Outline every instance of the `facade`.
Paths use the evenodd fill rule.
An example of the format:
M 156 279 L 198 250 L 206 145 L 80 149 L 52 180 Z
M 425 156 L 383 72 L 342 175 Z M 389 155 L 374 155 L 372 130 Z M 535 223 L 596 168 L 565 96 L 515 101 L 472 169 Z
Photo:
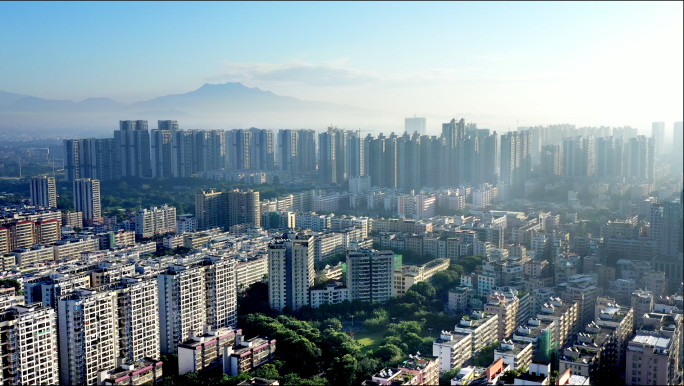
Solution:
M 661 332 L 649 333 L 640 331 L 628 343 L 626 355 L 626 385 L 675 385 L 681 383 L 681 369 L 679 369 L 680 363 L 678 356 L 680 351 L 678 346 L 680 342 L 676 338 L 676 336 L 670 336 Z
M 123 177 L 152 178 L 151 157 L 151 149 L 150 134 L 147 121 L 143 120 L 132 121 L 128 120 L 121 120 L 119 126 L 119 130 L 114 132 L 114 139 L 115 147 L 119 149 L 116 155 L 116 160 L 121 166 L 119 173 Z
M 188 340 L 179 345 L 178 352 L 178 356 L 179 376 L 191 372 L 196 372 L 213 368 L 217 366 L 223 366 L 224 361 L 228 360 L 229 351 L 235 344 L 237 337 L 241 335 L 241 330 L 235 330 L 228 328 L 222 328 L 215 330 L 211 330 Z
M 314 236 L 307 234 L 297 233 L 283 235 L 283 237 L 273 239 L 268 246 L 269 260 L 268 264 L 269 272 L 269 302 L 272 309 L 281 310 L 286 307 L 296 310 L 309 304 L 309 289 L 313 286 L 315 277 L 314 264 Z
M 76 179 L 73 186 L 74 194 L 74 207 L 76 212 L 83 212 L 83 221 L 91 226 L 94 221 L 102 219 L 100 195 L 100 180 L 84 179 Z
M 559 298 L 550 298 L 548 302 L 543 304 L 537 318 L 543 321 L 551 321 L 555 323 L 554 335 L 554 339 L 557 343 L 558 347 L 563 347 L 569 343 L 577 332 L 579 327 L 578 312 L 578 307 L 577 303 L 570 304 L 564 302 Z
M 374 301 L 383 302 L 388 300 L 393 296 L 394 284 L 394 253 L 391 251 L 381 251 L 362 249 L 347 252 L 347 287 L 350 293 L 350 300 Z
M 448 371 L 460 367 L 472 357 L 472 340 L 473 334 L 464 334 L 454 333 L 447 331 L 442 331 L 440 337 L 433 340 L 433 351 L 432 356 L 439 357 L 440 371 Z
M 509 366 L 513 370 L 523 367 L 528 367 L 532 360 L 533 352 L 533 343 L 515 343 L 511 340 L 502 339 L 499 347 L 494 350 L 494 360 L 497 360 L 502 357 L 504 364 Z
M 516 327 L 519 305 L 519 299 L 515 296 L 509 299 L 503 294 L 496 292 L 488 296 L 488 302 L 484 306 L 484 311 L 490 313 L 498 315 L 498 340 L 502 341 L 513 333 Z
M 87 384 L 97 384 L 100 369 L 108 369 L 116 367 L 117 348 L 116 335 L 117 326 L 115 294 L 108 291 L 100 292 L 82 289 L 77 289 L 73 293 L 59 299 L 58 313 L 59 333 L 60 380 L 62 385 Z
M 0 374 L 3 384 L 26 385 L 32 384 L 36 385 L 41 384 L 55 385 L 59 383 L 59 365 L 57 343 L 57 316 L 54 309 L 33 304 L 25 306 L 14 306 L 0 313 L 0 330 L 7 339 L 2 345 L 2 355 L 8 360 L 3 360 L 1 365 L 3 370 Z M 11 347 L 8 342 L 12 343 Z
M 42 207 L 53 208 L 57 208 L 57 198 L 55 181 L 54 177 L 39 176 L 37 177 L 32 177 L 30 181 L 30 193 L 32 205 Z
M 136 235 L 142 238 L 149 238 L 155 235 L 176 232 L 176 208 L 163 205 L 161 208 L 153 207 L 149 209 L 140 209 L 135 213 Z
M 246 340 L 240 338 L 236 339 L 236 344 L 229 356 L 228 361 L 224 361 L 224 365 L 223 372 L 232 376 L 238 375 L 251 370 L 272 361 L 275 355 L 276 345 L 276 340 L 265 337 L 256 337 Z
M 261 225 L 261 218 L 259 198 L 259 192 L 250 190 L 242 191 L 236 189 L 228 192 L 218 192 L 211 190 L 208 192 L 204 191 L 195 195 L 195 216 L 198 220 L 200 229 L 208 229 L 217 227 L 221 227 L 227 229 L 232 226 L 237 225 L 246 224 L 257 227 Z
M 480 311 L 475 311 L 470 315 L 465 315 L 461 320 L 459 324 L 454 327 L 454 332 L 460 334 L 471 334 L 472 352 L 474 354 L 478 352 L 484 347 L 496 341 L 498 336 L 498 315 L 490 314 Z
M 346 300 L 350 300 L 349 297 L 349 289 L 345 287 L 338 285 L 334 284 L 330 284 L 324 289 L 311 289 L 310 292 L 310 298 L 311 296 L 310 305 L 313 308 L 317 308 L 324 304 L 337 304 L 341 303 Z
M 265 276 L 267 276 L 269 271 L 268 266 L 269 261 L 268 257 L 263 255 L 238 261 L 236 268 L 237 280 L 237 287 L 239 291 L 246 290 L 251 284 L 263 281 Z
M 533 347 L 533 356 L 534 360 L 544 362 L 550 362 L 552 358 L 553 354 L 557 347 L 554 331 L 556 324 L 552 321 L 546 322 L 536 318 L 530 318 L 525 324 L 518 327 L 512 335 L 511 340 L 515 343 L 525 344 L 532 343 Z
M 237 294 L 236 280 L 235 259 L 210 256 L 188 262 L 183 265 L 172 265 L 157 276 L 159 296 L 159 304 L 161 347 L 161 353 L 175 353 L 181 343 L 204 332 L 205 326 L 212 329 L 234 326 L 236 322 Z

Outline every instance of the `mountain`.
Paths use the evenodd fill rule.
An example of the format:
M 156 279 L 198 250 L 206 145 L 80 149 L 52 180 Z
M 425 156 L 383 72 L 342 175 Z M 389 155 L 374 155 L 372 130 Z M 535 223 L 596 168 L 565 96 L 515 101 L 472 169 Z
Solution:
M 120 103 L 107 98 L 89 98 L 79 102 L 64 100 L 51 100 L 0 91 L 0 125 L 14 127 L 18 125 L 48 125 L 52 127 L 67 126 L 86 127 L 90 126 L 107 127 L 115 126 L 119 119 L 145 119 L 152 121 L 159 119 L 177 119 L 182 118 L 185 125 L 221 125 L 225 127 L 239 127 L 260 125 L 286 127 L 309 127 L 323 125 L 328 125 L 332 122 L 356 126 L 365 120 L 360 115 L 378 115 L 373 112 L 350 106 L 324 102 L 306 101 L 292 97 L 277 95 L 270 91 L 247 87 L 240 83 L 227 83 L 223 84 L 206 84 L 195 90 L 187 93 L 162 96 L 148 100 L 129 104 Z
M 183 94 L 168 95 L 141 102 L 134 103 L 128 106 L 128 110 L 149 109 L 175 109 L 183 111 L 196 112 L 223 113 L 230 111 L 240 112 L 249 111 L 289 111 L 293 109 L 305 111 L 332 111 L 361 110 L 353 107 L 340 105 L 331 103 L 304 101 L 293 97 L 277 95 L 270 91 L 247 87 L 239 83 L 211 84 L 205 84 L 196 90 Z
M 19 94 L 6 92 L 4 91 L 0 91 L 0 108 L 4 106 L 8 105 L 14 102 L 19 99 L 26 97 L 26 95 Z

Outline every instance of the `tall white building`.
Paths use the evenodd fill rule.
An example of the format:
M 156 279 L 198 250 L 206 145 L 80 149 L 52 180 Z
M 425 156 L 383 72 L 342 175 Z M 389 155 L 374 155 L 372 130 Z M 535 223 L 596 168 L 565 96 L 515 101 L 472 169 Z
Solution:
M 0 314 L 0 328 L 4 339 L 12 343 L 3 343 L 3 359 L 0 363 L 0 384 L 27 385 L 37 385 L 42 384 L 55 385 L 59 383 L 57 339 L 57 316 L 54 309 L 34 304 L 27 306 L 14 306 Z M 14 351 L 6 356 L 5 346 Z
M 91 225 L 94 220 L 102 218 L 101 210 L 100 191 L 100 181 L 91 179 L 75 179 L 73 187 L 75 212 L 83 212 L 83 221 Z
M 393 295 L 395 277 L 394 272 L 394 253 L 391 251 L 380 251 L 364 249 L 348 251 L 346 260 L 347 264 L 347 286 L 350 292 L 350 300 L 374 301 L 383 302 L 389 300 Z
M 176 232 L 177 227 L 176 218 L 176 208 L 165 205 L 161 207 L 153 207 L 149 209 L 140 209 L 135 215 L 135 221 L 136 235 L 144 238 L 148 238 L 158 234 L 163 234 L 172 232 Z
M 143 277 L 137 278 L 124 277 L 117 286 L 117 306 L 119 327 L 118 334 L 118 344 L 119 356 L 128 363 L 133 363 L 145 358 L 160 359 L 160 335 L 158 287 L 158 281 L 151 277 Z
M 418 134 L 422 135 L 426 134 L 426 118 L 422 117 L 415 117 L 411 118 L 405 118 L 405 131 L 409 134 L 413 134 L 414 132 L 418 132 Z
M 32 177 L 30 181 L 30 192 L 32 205 L 36 206 L 53 208 L 57 206 L 57 199 L 55 181 L 54 177 L 40 176 Z
M 683 148 L 680 144 L 684 143 L 684 126 L 682 121 L 674 122 L 673 129 L 673 138 L 672 142 L 673 146 L 673 158 L 675 161 L 672 166 L 675 171 L 682 171 L 682 167 L 684 162 L 684 157 Z
M 315 252 L 314 237 L 308 234 L 296 233 L 298 234 L 287 234 L 280 238 L 274 238 L 268 245 L 269 259 L 269 303 L 272 308 L 280 311 L 287 306 L 295 310 L 309 304 L 309 288 L 313 286 L 315 274 L 314 267 Z
M 101 369 L 110 369 L 116 367 L 117 344 L 116 339 L 116 329 L 117 321 L 115 309 L 115 293 L 110 291 L 99 292 L 83 289 L 77 289 L 71 294 L 60 299 L 58 307 L 58 315 L 60 339 L 59 346 L 60 368 L 60 380 L 62 385 L 87 384 L 96 384 L 98 380 L 98 374 Z
M 181 343 L 193 337 L 202 335 L 207 328 L 214 329 L 223 327 L 234 326 L 236 322 L 237 295 L 236 280 L 236 260 L 232 258 L 208 256 L 185 262 L 181 265 L 172 265 L 157 276 L 159 296 L 159 304 L 161 347 L 161 353 L 175 353 Z
M 661 156 L 665 150 L 665 122 L 652 122 L 652 135 L 655 139 L 655 153 L 659 156 Z

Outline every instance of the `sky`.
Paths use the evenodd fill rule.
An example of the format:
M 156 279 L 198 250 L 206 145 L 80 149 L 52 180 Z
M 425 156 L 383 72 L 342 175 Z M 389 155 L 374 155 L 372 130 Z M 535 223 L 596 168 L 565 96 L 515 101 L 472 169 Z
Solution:
M 400 119 L 416 114 L 430 117 L 475 114 L 484 127 L 488 118 L 507 120 L 512 126 L 561 123 L 616 126 L 629 125 L 645 130 L 654 121 L 682 121 L 683 109 L 683 2 L 492 2 L 434 2 L 293 3 L 75 2 L 0 2 L 0 90 L 51 99 L 81 100 L 90 97 L 107 97 L 127 103 L 198 89 L 204 83 L 235 82 L 306 100 L 333 102 L 386 112 Z M 440 123 L 428 117 L 428 126 Z

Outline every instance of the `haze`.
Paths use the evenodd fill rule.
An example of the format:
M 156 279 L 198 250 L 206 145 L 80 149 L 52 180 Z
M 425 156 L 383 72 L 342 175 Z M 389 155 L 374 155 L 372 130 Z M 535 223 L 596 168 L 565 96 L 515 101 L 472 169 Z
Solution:
M 652 121 L 682 121 L 683 11 L 681 2 L 569 3 L 200 3 L 26 3 L 1 2 L 0 13 L 0 90 L 47 99 L 79 101 L 90 97 L 107 97 L 126 104 L 166 95 L 191 92 L 206 83 L 236 82 L 304 100 L 336 103 L 365 109 L 373 118 L 368 125 L 402 131 L 404 117 L 416 115 L 428 117 L 428 130 L 434 132 L 451 116 L 461 116 L 495 130 L 540 124 L 567 123 L 596 126 L 630 125 L 649 135 Z M 364 126 L 361 114 L 352 119 L 324 114 L 325 119 L 307 120 L 305 114 L 283 126 L 311 127 L 322 123 Z M 247 127 L 265 122 L 257 111 L 234 122 L 218 117 L 213 124 Z M 128 116 L 111 117 L 102 124 L 112 126 Z M 64 124 L 82 124 L 71 117 Z M 278 128 L 276 116 L 267 125 Z

